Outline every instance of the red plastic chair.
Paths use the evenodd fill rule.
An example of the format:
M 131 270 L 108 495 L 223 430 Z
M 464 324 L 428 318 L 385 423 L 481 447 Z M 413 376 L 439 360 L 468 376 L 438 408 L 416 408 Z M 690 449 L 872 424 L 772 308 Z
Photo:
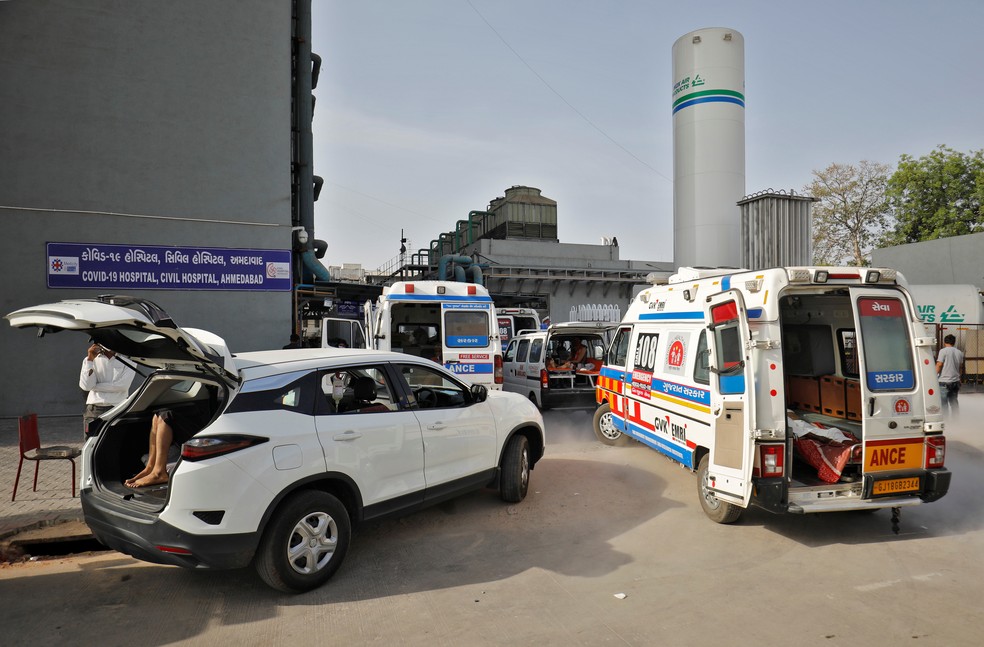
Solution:
M 35 461 L 35 472 L 33 489 L 36 493 L 39 467 L 41 461 L 62 459 L 71 461 L 72 466 L 72 495 L 74 499 L 76 492 L 76 468 L 74 459 L 81 455 L 81 449 L 67 446 L 59 446 L 41 447 L 40 442 L 37 423 L 37 414 L 32 413 L 19 418 L 19 434 L 20 458 L 11 501 L 15 500 L 22 468 L 24 460 Z

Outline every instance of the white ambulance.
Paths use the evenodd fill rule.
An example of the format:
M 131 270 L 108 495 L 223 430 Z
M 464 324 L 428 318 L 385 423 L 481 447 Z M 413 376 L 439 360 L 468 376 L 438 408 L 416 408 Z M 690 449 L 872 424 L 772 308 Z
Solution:
M 470 384 L 482 384 L 490 389 L 501 390 L 503 381 L 501 344 L 496 313 L 492 300 L 486 288 L 478 284 L 450 281 L 421 280 L 397 282 L 385 289 L 376 302 L 368 301 L 365 308 L 367 335 L 370 347 L 380 350 L 401 352 L 430 359 L 441 364 Z
M 893 523 L 899 508 L 937 500 L 947 493 L 951 474 L 944 467 L 946 440 L 933 352 L 934 340 L 920 322 L 901 275 L 894 270 L 873 268 L 792 267 L 757 270 L 682 268 L 666 284 L 648 288 L 637 294 L 611 343 L 598 379 L 595 433 L 607 445 L 635 439 L 697 472 L 697 490 L 703 511 L 717 523 L 733 523 L 750 503 L 774 512 L 807 513 L 893 507 Z
M 515 335 L 523 331 L 537 331 L 541 329 L 541 323 L 537 311 L 531 308 L 509 307 L 505 308 L 497 308 L 497 318 L 501 345 L 506 346 Z

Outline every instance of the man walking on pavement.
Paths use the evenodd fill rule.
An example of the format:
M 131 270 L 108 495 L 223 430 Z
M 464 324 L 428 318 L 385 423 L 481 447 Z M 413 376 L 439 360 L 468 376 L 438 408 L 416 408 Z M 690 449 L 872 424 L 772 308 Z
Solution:
M 936 368 L 941 390 L 942 408 L 945 414 L 949 406 L 954 416 L 959 412 L 958 397 L 961 374 L 964 361 L 964 353 L 954 346 L 956 339 L 954 335 L 949 334 L 944 337 L 944 347 L 938 353 Z
M 82 364 L 79 384 L 80 388 L 88 392 L 83 419 L 83 433 L 87 431 L 89 424 L 103 413 L 120 403 L 127 397 L 130 385 L 134 376 L 134 371 L 118 359 L 113 351 L 103 348 L 100 344 L 93 342 L 87 350 L 87 355 Z

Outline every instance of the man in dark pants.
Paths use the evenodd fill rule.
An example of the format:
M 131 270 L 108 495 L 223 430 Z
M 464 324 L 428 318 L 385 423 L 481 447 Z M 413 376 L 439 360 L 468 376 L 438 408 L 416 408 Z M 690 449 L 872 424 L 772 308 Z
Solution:
M 949 334 L 944 337 L 944 347 L 938 353 L 936 368 L 941 390 L 942 409 L 945 413 L 949 407 L 955 416 L 958 412 L 958 395 L 964 358 L 964 353 L 954 346 L 956 339 L 954 335 Z

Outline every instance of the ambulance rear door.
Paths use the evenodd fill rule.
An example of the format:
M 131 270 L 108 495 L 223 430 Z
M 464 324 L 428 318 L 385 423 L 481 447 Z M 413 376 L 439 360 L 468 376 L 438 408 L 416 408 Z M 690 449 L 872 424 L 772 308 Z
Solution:
M 857 323 L 857 350 L 860 377 L 861 409 L 866 496 L 920 492 L 919 472 L 923 466 L 923 453 L 925 412 L 919 373 L 922 367 L 917 366 L 911 320 L 904 295 L 897 290 L 851 288 L 851 298 Z
M 721 500 L 747 507 L 751 494 L 754 442 L 752 431 L 755 419 L 754 386 L 749 327 L 742 294 L 735 289 L 708 296 L 704 307 L 708 342 L 711 389 L 712 440 L 709 457 L 708 488 Z
M 379 349 L 379 342 L 377 336 L 379 332 L 379 323 L 377 317 L 378 312 L 383 309 L 371 300 L 367 300 L 364 307 L 364 315 L 366 342 L 366 347 L 372 349 Z

